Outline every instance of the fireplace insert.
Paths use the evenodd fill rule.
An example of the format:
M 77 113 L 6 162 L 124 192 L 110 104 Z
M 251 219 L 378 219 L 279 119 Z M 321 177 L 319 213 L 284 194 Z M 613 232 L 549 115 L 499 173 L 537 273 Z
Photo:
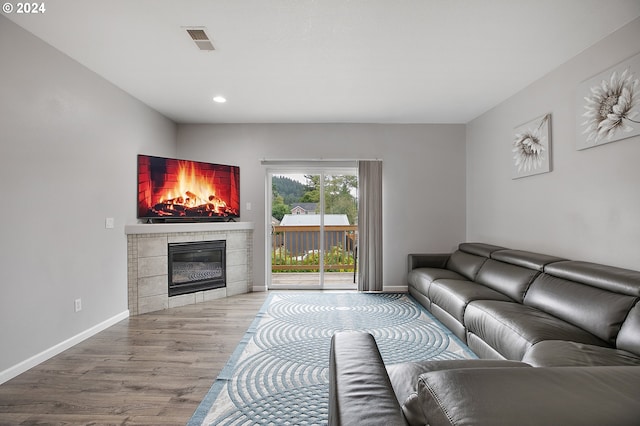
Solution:
M 215 241 L 204 241 L 184 243 L 169 243 L 168 248 L 168 293 L 170 297 L 178 295 L 226 287 L 226 241 L 222 240 Z

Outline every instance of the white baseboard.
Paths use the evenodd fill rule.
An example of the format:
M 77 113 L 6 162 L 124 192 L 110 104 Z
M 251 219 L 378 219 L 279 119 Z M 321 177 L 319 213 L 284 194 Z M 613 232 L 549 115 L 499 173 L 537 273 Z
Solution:
M 409 286 L 406 285 L 402 286 L 384 286 L 383 291 L 383 292 L 398 293 L 404 293 L 408 292 L 408 287 Z
M 404 293 L 408 292 L 408 287 L 409 286 L 406 285 L 402 286 L 385 286 L 381 292 L 386 293 Z M 266 287 L 264 286 L 253 286 L 252 289 L 253 292 L 262 292 L 266 291 Z
M 43 362 L 87 339 L 117 323 L 129 317 L 129 311 L 127 310 L 94 326 L 64 341 L 5 370 L 0 372 L 0 384 L 4 383 L 9 380 L 25 372 Z

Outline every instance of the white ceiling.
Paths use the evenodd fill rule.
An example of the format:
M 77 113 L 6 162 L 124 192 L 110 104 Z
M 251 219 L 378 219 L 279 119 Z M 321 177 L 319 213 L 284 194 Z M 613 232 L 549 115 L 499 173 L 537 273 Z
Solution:
M 640 15 L 640 0 L 188 0 L 46 0 L 44 15 L 3 14 L 13 21 L 177 123 L 339 123 L 467 123 Z M 183 27 L 205 27 L 216 49 L 212 52 L 199 51 Z M 214 104 L 212 98 L 220 93 L 229 99 L 226 104 Z

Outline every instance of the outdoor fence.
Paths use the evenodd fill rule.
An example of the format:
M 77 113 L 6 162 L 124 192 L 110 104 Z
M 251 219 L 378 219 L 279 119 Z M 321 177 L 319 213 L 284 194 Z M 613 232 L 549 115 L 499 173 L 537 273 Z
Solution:
M 320 268 L 320 246 L 321 242 L 319 226 L 273 226 L 272 245 L 271 251 L 273 272 L 318 272 Z M 324 270 L 328 272 L 343 272 L 354 271 L 357 254 L 357 225 L 334 225 L 324 227 Z

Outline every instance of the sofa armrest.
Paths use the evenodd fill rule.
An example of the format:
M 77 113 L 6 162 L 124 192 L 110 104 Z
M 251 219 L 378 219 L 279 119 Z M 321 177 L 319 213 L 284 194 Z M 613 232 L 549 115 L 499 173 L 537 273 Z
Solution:
M 445 268 L 447 262 L 450 256 L 450 253 L 434 253 L 430 254 L 408 254 L 408 272 L 412 271 L 411 270 L 423 267 L 440 268 Z
M 377 424 L 405 426 L 407 424 L 395 395 L 375 340 L 371 334 L 363 332 L 351 331 L 334 333 L 331 341 L 329 375 L 329 403 L 328 422 L 329 426 L 350 425 L 370 425 Z
M 429 372 L 418 377 L 418 394 L 430 426 L 471 424 L 480 426 L 521 425 L 581 425 L 637 425 L 640 418 L 640 367 L 581 367 L 464 369 Z

